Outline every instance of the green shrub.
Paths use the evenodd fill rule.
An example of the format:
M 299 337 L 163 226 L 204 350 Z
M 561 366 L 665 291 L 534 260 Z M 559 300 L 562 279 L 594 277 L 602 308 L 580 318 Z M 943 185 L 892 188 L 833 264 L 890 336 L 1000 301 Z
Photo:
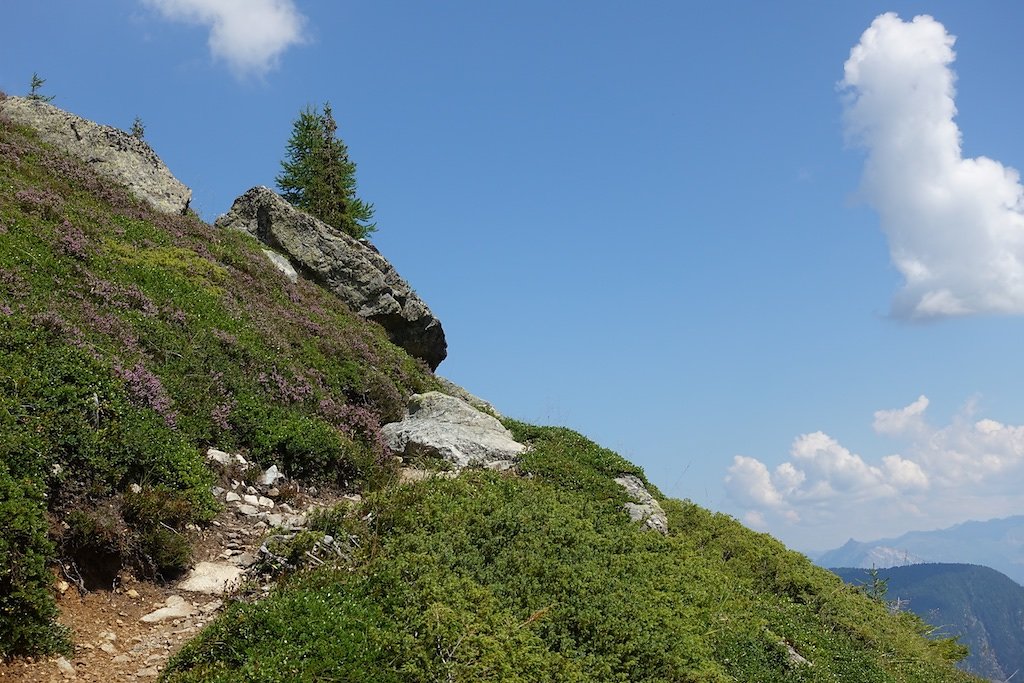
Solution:
M 609 478 L 623 471 L 638 472 L 616 455 L 567 430 L 512 425 L 535 448 L 524 462 L 527 478 L 483 471 L 465 472 L 458 478 L 394 487 L 369 495 L 355 512 L 341 507 L 318 514 L 310 522 L 315 530 L 340 538 L 354 535 L 360 550 L 344 568 L 297 573 L 259 605 L 238 605 L 190 644 L 168 668 L 170 681 L 232 680 L 232 673 L 243 679 L 308 680 L 363 668 L 365 681 L 694 681 L 847 681 L 924 682 L 972 680 L 951 666 L 959 651 L 922 640 L 919 627 L 845 587 L 837 578 L 765 536 L 684 501 L 665 501 L 673 533 L 668 537 L 642 531 L 621 511 L 621 490 Z M 353 632 L 362 625 L 361 640 L 338 649 L 317 634 Z M 809 667 L 791 661 L 791 647 L 813 663 Z
M 0 459 L 0 541 L 0 660 L 15 655 L 26 655 L 68 649 L 68 630 L 53 623 L 57 613 L 52 590 L 53 576 L 46 567 L 52 554 L 52 546 L 47 537 L 44 496 L 40 486 L 28 480 L 13 478 L 4 459 Z

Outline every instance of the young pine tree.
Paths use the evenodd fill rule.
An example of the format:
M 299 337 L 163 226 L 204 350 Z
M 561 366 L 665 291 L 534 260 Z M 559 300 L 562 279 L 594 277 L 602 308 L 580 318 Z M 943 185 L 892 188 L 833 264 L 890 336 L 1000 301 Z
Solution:
M 373 205 L 362 201 L 356 195 L 355 164 L 349 159 L 347 146 L 337 137 L 337 127 L 329 102 L 320 113 L 318 109 L 307 106 L 293 123 L 293 130 L 286 149 L 286 159 L 282 161 L 282 170 L 276 180 L 283 197 L 292 204 L 336 228 L 356 238 L 364 238 L 377 228 L 371 221 L 373 214 Z
M 41 78 L 37 73 L 33 72 L 30 84 L 30 93 L 27 98 L 30 100 L 50 103 L 55 97 L 42 95 L 39 91 L 45 83 L 45 79 Z

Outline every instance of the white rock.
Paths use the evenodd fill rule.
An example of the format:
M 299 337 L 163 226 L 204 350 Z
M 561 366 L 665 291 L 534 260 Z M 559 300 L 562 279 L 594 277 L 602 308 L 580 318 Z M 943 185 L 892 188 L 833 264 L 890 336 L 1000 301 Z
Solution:
M 171 596 L 165 602 L 165 607 L 160 608 L 142 617 L 140 621 L 144 623 L 154 623 L 187 617 L 191 615 L 195 610 L 193 605 L 179 596 Z
M 75 667 L 64 657 L 62 656 L 56 659 L 55 662 L 62 674 L 68 677 L 72 677 L 76 675 Z
M 285 475 L 279 471 L 276 465 L 272 465 L 263 472 L 259 478 L 258 483 L 263 486 L 272 486 L 276 485 L 278 481 L 286 479 Z
M 246 504 L 254 506 L 259 506 L 259 497 L 254 494 L 246 494 L 242 496 L 242 499 Z
M 273 508 L 275 504 L 273 500 L 267 497 L 259 496 L 257 500 L 257 503 L 260 507 Z
M 206 454 L 207 459 L 211 461 L 216 462 L 222 465 L 228 465 L 232 463 L 234 459 L 232 455 L 226 452 L 213 448 L 209 448 Z
M 231 491 L 226 493 L 225 497 L 225 501 L 229 503 L 232 502 L 237 502 L 242 500 L 241 496 L 239 496 L 236 492 Z
M 629 496 L 636 502 L 626 502 L 623 507 L 633 521 L 641 522 L 645 528 L 656 531 L 664 535 L 668 535 L 668 523 L 667 516 L 657 500 L 653 498 L 641 480 L 637 476 L 624 474 L 613 480 L 624 488 Z
M 209 594 L 220 594 L 234 587 L 242 573 L 240 568 L 233 564 L 225 564 L 209 562 L 199 562 L 177 586 L 178 590 Z
M 268 258 L 292 283 L 296 283 L 299 275 L 286 256 L 280 254 L 269 249 L 262 249 L 264 253 Z
M 472 465 L 507 468 L 527 447 L 515 441 L 509 431 L 494 417 L 484 414 L 461 399 L 438 392 L 428 392 L 411 396 L 408 405 L 408 417 L 401 421 L 384 425 L 381 431 L 390 449 L 408 458 L 419 456 L 437 457 L 446 460 L 459 469 Z

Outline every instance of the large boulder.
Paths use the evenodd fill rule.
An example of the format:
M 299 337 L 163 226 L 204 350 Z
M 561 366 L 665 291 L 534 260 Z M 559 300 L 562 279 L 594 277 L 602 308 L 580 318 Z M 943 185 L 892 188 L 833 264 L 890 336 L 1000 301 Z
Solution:
M 439 375 L 434 376 L 440 385 L 442 393 L 461 399 L 475 408 L 500 420 L 503 417 L 491 403 L 470 393 L 470 392 L 448 379 Z
M 434 370 L 447 355 L 447 346 L 441 323 L 388 262 L 369 242 L 358 240 L 294 207 L 270 189 L 260 186 L 251 189 L 235 200 L 229 212 L 215 221 L 215 226 L 248 232 L 272 249 L 285 255 L 299 274 L 318 283 L 341 298 L 359 315 L 382 325 L 393 342 L 415 357 L 421 358 Z
M 148 202 L 158 211 L 174 214 L 185 214 L 191 199 L 191 190 L 173 176 L 167 167 L 146 142 L 119 129 L 89 121 L 42 101 L 18 97 L 8 97 L 0 101 L 0 113 L 14 122 L 34 129 L 43 141 L 86 162 L 101 174 L 127 187 L 138 198 Z
M 382 434 L 391 450 L 406 457 L 424 456 L 443 459 L 459 469 L 474 465 L 497 469 L 507 469 L 513 465 L 526 446 L 514 440 L 510 432 L 495 418 L 480 411 L 461 399 L 438 392 L 428 392 L 411 396 L 408 405 L 408 416 L 401 421 L 387 424 L 382 427 Z

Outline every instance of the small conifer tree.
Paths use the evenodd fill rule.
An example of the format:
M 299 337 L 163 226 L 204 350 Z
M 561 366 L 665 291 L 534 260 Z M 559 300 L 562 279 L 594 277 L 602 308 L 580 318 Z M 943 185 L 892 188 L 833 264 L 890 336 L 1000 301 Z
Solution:
M 277 184 L 284 198 L 292 204 L 336 228 L 358 239 L 363 238 L 377 228 L 372 221 L 374 206 L 359 199 L 356 194 L 355 164 L 349 159 L 347 146 L 337 136 L 337 127 L 330 104 L 326 103 L 322 113 L 318 109 L 307 106 L 295 121 L 286 150 L 286 159 L 281 162 L 282 171 L 277 178 Z
M 39 93 L 39 91 L 45 82 L 45 79 L 41 78 L 37 73 L 33 72 L 30 84 L 30 93 L 27 98 L 34 101 L 51 102 L 54 98 L 54 96 L 45 96 Z
M 131 136 L 141 140 L 144 138 L 145 132 L 145 127 L 143 122 L 140 117 L 136 116 L 131 127 L 130 132 Z

